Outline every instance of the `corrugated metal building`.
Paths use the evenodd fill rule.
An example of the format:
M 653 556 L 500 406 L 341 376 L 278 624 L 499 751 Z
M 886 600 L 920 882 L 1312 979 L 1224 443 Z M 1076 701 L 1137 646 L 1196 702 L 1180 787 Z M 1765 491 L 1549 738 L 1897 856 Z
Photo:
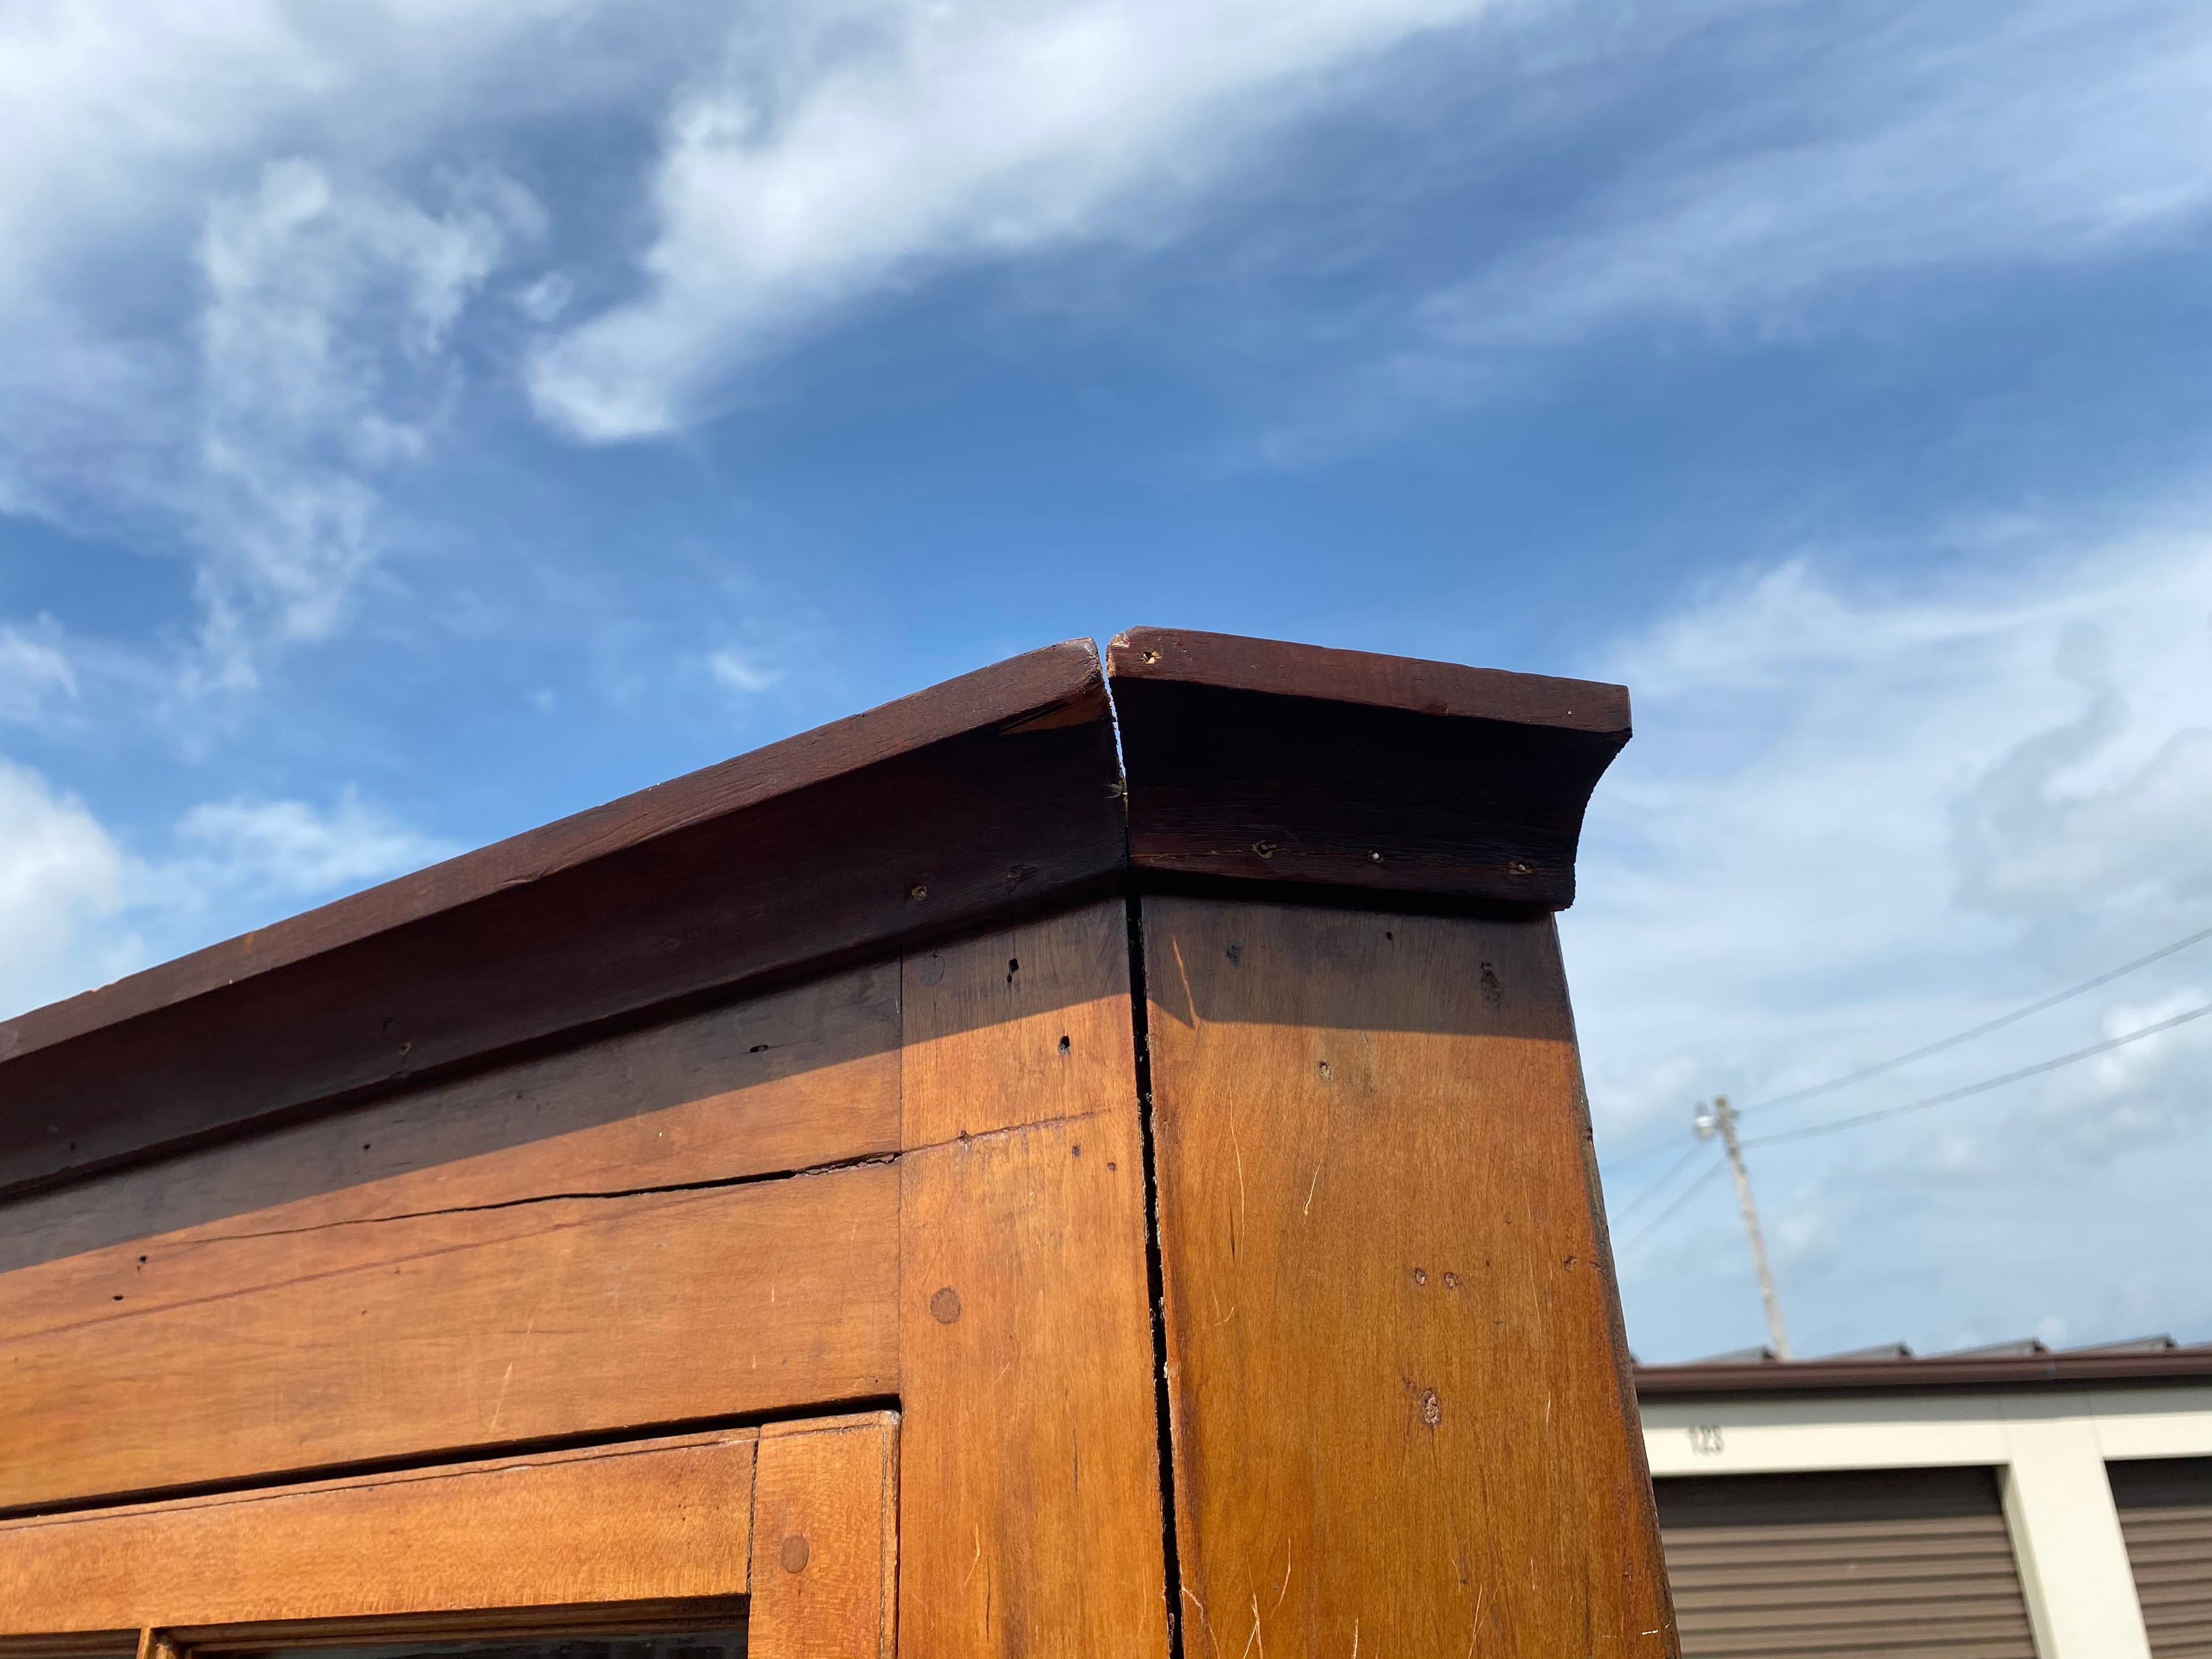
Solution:
M 1944 1656 L 1958 1659 L 2212 1659 L 2212 1345 L 2182 1347 L 2162 1337 L 2053 1353 L 2034 1340 L 1922 1358 L 1899 1345 L 1809 1361 L 1778 1362 L 1763 1349 L 1638 1370 L 1638 1393 L 1685 1659 Z

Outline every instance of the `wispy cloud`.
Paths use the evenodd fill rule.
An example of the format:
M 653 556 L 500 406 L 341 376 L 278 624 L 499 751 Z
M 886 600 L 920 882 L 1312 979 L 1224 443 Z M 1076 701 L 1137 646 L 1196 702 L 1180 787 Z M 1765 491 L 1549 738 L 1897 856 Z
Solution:
M 0 1006 L 11 1012 L 100 981 L 137 963 L 140 944 L 118 921 L 125 907 L 130 869 L 125 852 L 82 802 L 54 788 L 41 775 L 0 757 Z
M 1370 67 L 1426 36 L 1462 54 L 1486 42 L 1497 131 L 1589 159 L 1565 189 L 1476 198 L 1462 275 L 1389 310 L 1370 368 L 1326 396 L 1327 416 L 1257 440 L 1256 453 L 1294 463 L 1391 425 L 1387 410 L 1484 398 L 1515 380 L 1501 362 L 1620 328 L 1691 325 L 1753 338 L 1847 313 L 1887 276 L 2100 258 L 2188 232 L 2212 198 L 2212 24 L 2177 0 L 2131 0 L 2118 15 L 2050 0 L 1927 9 L 1883 0 L 1696 0 L 1625 16 L 1605 5 L 1498 0 L 857 0 L 782 12 L 657 0 L 645 22 L 586 0 L 505 7 L 386 0 L 335 22 L 257 0 L 229 0 L 128 30 L 96 6 L 52 0 L 0 24 L 0 77 L 15 161 L 0 190 L 0 510 L 132 525 L 130 540 L 192 559 L 201 611 L 185 689 L 250 686 L 266 653 L 331 635 L 401 534 L 389 486 L 435 449 L 467 359 L 566 434 L 605 441 L 674 433 L 748 394 L 777 356 L 925 283 L 1082 247 L 1200 236 L 1272 142 L 1347 100 L 1389 96 Z M 484 159 L 530 146 L 488 134 L 550 109 L 659 131 L 617 234 L 584 240 Z
M 388 544 L 383 478 L 422 453 L 459 372 L 449 348 L 456 319 L 507 249 L 529 240 L 535 208 L 450 137 L 454 125 L 546 92 L 578 92 L 577 77 L 538 74 L 547 22 L 583 9 L 562 0 L 510 7 L 392 0 L 325 18 L 262 0 L 215 0 L 186 11 L 123 20 L 96 4 L 46 0 L 0 19 L 0 104 L 8 109 L 9 160 L 0 181 L 0 506 L 194 563 L 201 612 L 193 648 L 167 665 L 176 691 L 248 685 L 268 654 L 334 630 L 358 581 Z
M 38 771 L 0 757 L 0 1013 L 10 1013 L 62 998 L 186 950 L 445 858 L 459 849 L 343 789 L 326 807 L 298 799 L 234 799 L 201 804 L 185 812 L 161 848 L 134 848 L 75 796 L 57 788 Z
M 1626 1202 L 1687 1147 L 1691 1103 L 1720 1091 L 1752 1103 L 1949 1034 L 2212 922 L 2212 550 L 2186 503 L 2146 528 L 2015 527 L 1996 545 L 1960 547 L 1928 574 L 1874 580 L 1838 554 L 1811 554 L 1729 578 L 1620 643 L 1601 668 L 1636 688 L 1639 733 L 1594 805 L 1578 907 L 1564 921 L 1611 1196 Z M 2057 1305 L 2095 1309 L 2106 1231 L 2138 1226 L 2171 1169 L 2206 1154 L 2212 1121 L 2201 1078 L 2209 1021 L 1969 1103 L 1754 1155 L 1783 1241 L 1784 1288 L 1802 1293 L 1814 1340 L 1930 1335 L 1931 1309 L 2004 1335 Z M 1790 1127 L 1918 1097 L 2097 1042 L 2212 999 L 2212 945 L 2092 997 L 1760 1125 Z M 1632 1308 L 1646 1347 L 1674 1352 L 1750 1339 L 1757 1321 L 1730 1207 L 1722 1194 L 1624 1258 Z M 2212 1320 L 2212 1304 L 2165 1273 L 2166 1319 Z M 1937 1240 L 1978 1230 L 2006 1237 L 1958 1267 Z M 2041 1218 L 2041 1236 L 2013 1236 L 2008 1214 L 2026 1201 Z M 1686 1282 L 1741 1288 L 1741 1301 L 1680 1295 Z M 2202 1228 L 2185 1205 L 2162 1249 Z
M 708 659 L 708 672 L 717 684 L 744 696 L 771 690 L 782 678 L 781 672 L 760 661 L 754 653 L 730 647 L 713 652 Z
M 191 512 L 204 613 L 203 672 L 220 685 L 251 685 L 259 649 L 326 637 L 338 627 L 355 583 L 385 550 L 381 477 L 422 460 L 443 425 L 460 375 L 449 349 L 453 325 L 515 241 L 543 232 L 543 212 L 529 193 L 500 174 L 484 170 L 450 181 L 436 214 L 374 185 L 337 186 L 324 167 L 298 158 L 270 163 L 251 193 L 216 204 L 201 238 L 199 260 L 207 297 L 201 319 L 200 479 Z
M 952 268 L 1157 228 L 1163 207 L 1208 184 L 1257 137 L 1328 101 L 1334 72 L 1421 32 L 1477 15 L 1485 0 L 997 0 L 953 7 L 894 0 L 748 18 L 726 50 L 722 70 L 683 96 L 672 112 L 652 187 L 658 232 L 644 258 L 645 293 L 548 341 L 531 365 L 531 389 L 541 414 L 586 440 L 628 440 L 667 433 L 714 410 L 748 367 L 823 326 L 854 303 Z
M 295 901 L 345 891 L 438 861 L 460 850 L 452 844 L 419 832 L 386 812 L 367 805 L 349 788 L 326 810 L 297 799 L 252 800 L 241 799 L 202 804 L 187 811 L 176 827 L 180 854 L 153 873 L 153 883 L 165 899 L 204 905 L 216 896 Z
M 2145 0 L 2112 9 L 2055 3 L 1915 7 L 1860 1 L 1838 8 L 1732 3 L 1661 12 L 1620 40 L 1625 52 L 1695 21 L 1712 66 L 1676 129 L 1564 210 L 1551 233 L 1504 246 L 1486 268 L 1430 301 L 1427 317 L 1440 337 L 1469 348 L 1511 349 L 1571 343 L 1609 328 L 1673 321 L 1756 336 L 1819 325 L 1827 307 L 1860 318 L 1885 279 L 2068 262 L 2130 252 L 2202 223 L 2212 202 L 2212 21 L 2200 6 Z
M 1433 411 L 1547 398 L 1577 372 L 1680 360 L 1674 353 L 1741 355 L 1824 339 L 1927 337 L 1930 304 L 1972 311 L 2032 280 L 2075 280 L 2201 248 L 2212 219 L 2212 16 L 2188 0 L 2035 0 L 1916 6 L 1901 0 L 1694 0 L 1626 10 L 1600 0 L 1514 9 L 1466 61 L 1483 88 L 1483 118 L 1451 130 L 1470 152 L 1457 200 L 1447 188 L 1449 257 L 1431 256 L 1439 275 L 1350 317 L 1328 370 L 1224 448 L 1236 465 L 1301 469 L 1398 435 Z
M 78 676 L 64 643 L 59 628 L 51 618 L 41 618 L 31 625 L 0 624 L 0 722 L 33 723 L 42 718 L 55 704 L 73 700 L 78 694 Z
M 192 564 L 198 619 L 167 633 L 161 671 L 181 698 L 250 690 L 276 655 L 342 632 L 398 548 L 420 542 L 393 504 L 398 481 L 436 459 L 465 373 L 500 396 L 519 388 L 560 431 L 592 440 L 668 434 L 721 408 L 763 362 L 919 281 L 1101 239 L 1165 235 L 1265 137 L 1343 94 L 1339 74 L 1425 31 L 1465 21 L 1493 0 L 1207 0 L 1178 6 L 1162 0 L 854 0 L 793 12 L 659 0 L 642 11 L 574 0 L 511 6 L 383 0 L 336 20 L 259 0 L 228 0 L 126 28 L 94 4 L 50 0 L 0 22 L 0 95 L 10 109 L 11 163 L 0 189 L 0 512 L 37 515 Z M 589 236 L 491 166 L 489 157 L 544 159 L 526 124 L 546 112 L 660 138 L 620 212 Z

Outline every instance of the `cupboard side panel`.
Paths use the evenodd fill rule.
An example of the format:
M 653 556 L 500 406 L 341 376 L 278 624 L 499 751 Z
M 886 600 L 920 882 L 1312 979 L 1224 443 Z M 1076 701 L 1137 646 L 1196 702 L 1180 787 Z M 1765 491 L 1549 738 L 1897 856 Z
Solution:
M 1491 922 L 1195 900 L 1147 900 L 1144 908 L 1171 1416 L 1187 1651 L 1297 1654 L 1504 1652 L 1666 1655 L 1674 1651 L 1656 1524 L 1615 1342 L 1618 1304 L 1584 1156 L 1587 1126 L 1563 975 L 1550 922 Z

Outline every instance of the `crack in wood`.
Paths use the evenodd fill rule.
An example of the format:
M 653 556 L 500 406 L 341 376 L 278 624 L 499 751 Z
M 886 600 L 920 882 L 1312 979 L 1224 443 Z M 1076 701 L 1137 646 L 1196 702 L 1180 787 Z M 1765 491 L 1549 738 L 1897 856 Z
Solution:
M 349 1218 L 299 1226 L 206 1235 L 179 1243 L 185 1248 L 313 1234 L 341 1228 L 430 1219 L 562 1202 L 612 1201 L 756 1186 L 826 1175 L 862 1167 L 895 1164 L 901 1157 L 953 1146 L 981 1145 L 1043 1130 L 1072 1127 L 1103 1116 L 1103 1113 L 1091 1112 L 1063 1115 L 890 1152 L 872 1152 L 793 1169 L 621 1188 L 566 1190 L 471 1204 L 397 1212 L 387 1214 Z
M 181 1242 L 187 1247 L 312 1234 L 346 1227 L 377 1224 L 501 1211 L 549 1203 L 608 1201 L 769 1184 L 869 1166 L 895 1164 L 900 1153 L 886 1152 L 863 1155 L 796 1169 L 617 1189 L 562 1191 L 486 1202 L 346 1218 L 295 1227 L 210 1235 Z

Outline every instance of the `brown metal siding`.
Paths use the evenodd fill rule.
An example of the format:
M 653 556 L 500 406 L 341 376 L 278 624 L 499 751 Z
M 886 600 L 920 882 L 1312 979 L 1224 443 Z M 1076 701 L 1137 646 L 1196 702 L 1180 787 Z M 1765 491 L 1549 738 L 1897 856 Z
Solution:
M 2033 1641 L 1992 1469 L 1963 1468 L 1660 1479 L 1655 1485 L 1684 1659 L 1723 1659 L 1726 1656 L 1914 1659 L 2036 1659 Z
M 2112 1462 L 2108 1473 L 2154 1659 L 2212 1659 L 2212 1457 Z

